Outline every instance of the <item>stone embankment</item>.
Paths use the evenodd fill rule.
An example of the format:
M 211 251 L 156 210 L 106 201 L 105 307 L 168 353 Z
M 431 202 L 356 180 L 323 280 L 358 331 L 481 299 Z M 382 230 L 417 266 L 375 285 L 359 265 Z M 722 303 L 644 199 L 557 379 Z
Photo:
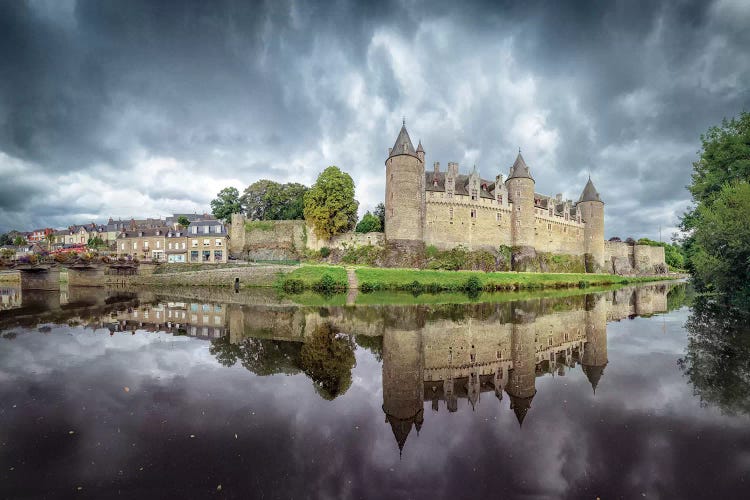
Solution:
M 254 287 L 273 286 L 280 275 L 291 272 L 296 267 L 292 266 L 270 265 L 258 266 L 245 266 L 241 267 L 201 270 L 197 271 L 117 277 L 117 283 L 127 285 L 180 286 L 226 287 L 232 287 L 236 284 L 242 287 Z

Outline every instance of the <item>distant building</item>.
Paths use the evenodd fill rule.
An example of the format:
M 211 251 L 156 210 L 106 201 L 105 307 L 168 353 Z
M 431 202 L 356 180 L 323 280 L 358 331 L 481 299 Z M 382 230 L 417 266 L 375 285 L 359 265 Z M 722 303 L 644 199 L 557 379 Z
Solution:
M 27 239 L 30 242 L 41 242 L 46 240 L 47 235 L 54 233 L 54 229 L 50 228 L 44 228 L 42 229 L 38 229 L 31 231 Z
M 188 251 L 188 261 L 192 263 L 199 262 L 226 263 L 228 258 L 227 251 L 227 232 L 226 227 L 221 221 L 215 220 L 202 220 L 193 222 L 187 227 Z

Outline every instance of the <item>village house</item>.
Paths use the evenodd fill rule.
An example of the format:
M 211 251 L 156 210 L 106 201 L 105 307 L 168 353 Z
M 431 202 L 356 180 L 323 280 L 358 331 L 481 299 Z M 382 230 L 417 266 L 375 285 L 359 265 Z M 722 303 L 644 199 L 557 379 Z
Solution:
M 189 262 L 194 263 L 198 262 L 211 263 L 223 263 L 227 262 L 227 234 L 226 227 L 221 221 L 215 220 L 203 220 L 193 222 L 188 226 L 187 230 L 189 257 Z
M 183 263 L 187 262 L 187 241 L 186 230 L 171 230 L 167 232 L 166 239 L 166 251 L 167 262 L 172 263 Z
M 125 231 L 121 232 L 117 239 L 116 246 L 117 257 L 122 257 L 131 256 L 142 260 L 165 261 L 165 251 L 166 235 L 171 228 L 165 227 L 158 227 L 151 229 L 138 229 L 134 231 Z
M 47 235 L 54 233 L 54 229 L 50 228 L 45 228 L 41 229 L 32 230 L 27 238 L 29 242 L 46 242 Z

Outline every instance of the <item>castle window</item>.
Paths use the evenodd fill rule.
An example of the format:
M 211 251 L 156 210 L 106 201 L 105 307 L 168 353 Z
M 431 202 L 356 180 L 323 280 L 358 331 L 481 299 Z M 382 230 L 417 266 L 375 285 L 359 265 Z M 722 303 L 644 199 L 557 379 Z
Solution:
M 450 207 L 449 212 L 449 216 L 450 220 L 453 220 L 454 215 L 454 211 L 453 207 Z
M 471 212 L 471 218 L 476 219 L 477 214 L 475 209 L 472 209 Z
M 472 201 L 476 201 L 477 199 L 477 191 L 476 189 L 472 189 L 471 194 L 471 199 Z
M 500 212 L 496 212 L 496 221 L 500 221 L 501 220 L 501 216 Z
M 547 226 L 548 230 L 552 231 L 551 230 L 551 223 L 548 223 Z
M 551 206 L 549 209 L 549 216 L 553 216 L 553 209 Z
M 497 201 L 498 203 L 502 203 L 503 202 L 503 198 L 502 195 L 498 195 L 497 197 Z
M 516 194 L 519 198 L 520 196 L 520 191 L 517 191 Z

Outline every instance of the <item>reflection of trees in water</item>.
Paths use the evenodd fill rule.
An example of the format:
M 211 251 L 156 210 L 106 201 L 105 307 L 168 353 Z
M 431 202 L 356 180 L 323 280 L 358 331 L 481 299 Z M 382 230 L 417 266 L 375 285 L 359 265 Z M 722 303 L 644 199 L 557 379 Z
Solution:
M 708 299 L 701 298 L 694 301 L 692 313 L 685 326 L 688 332 L 688 343 L 686 356 L 678 361 L 680 367 L 689 378 L 695 392 L 706 403 L 718 406 L 723 411 L 730 414 L 744 413 L 750 415 L 750 313 L 730 308 Z
M 326 323 L 316 328 L 311 337 L 302 347 L 300 354 L 301 368 L 314 382 L 318 393 L 326 399 L 333 399 L 339 395 L 344 394 L 351 384 L 351 371 L 356 363 L 354 353 L 355 345 L 350 335 L 337 335 L 335 331 L 330 324 Z
M 337 334 L 330 324 L 326 323 L 315 329 L 310 339 L 305 343 L 254 338 L 247 338 L 237 343 L 231 343 L 228 335 L 211 341 L 210 351 L 223 366 L 232 367 L 238 362 L 249 371 L 260 376 L 282 373 L 290 375 L 303 372 L 314 382 L 317 392 L 324 398 L 330 400 L 346 392 L 351 384 L 351 371 L 355 364 L 354 348 L 355 344 L 350 336 Z
M 691 287 L 689 291 L 687 284 L 679 284 L 670 288 L 667 293 L 667 311 L 671 311 L 678 309 L 684 305 L 690 305 L 693 291 Z
M 299 362 L 301 345 L 295 342 L 281 341 L 268 339 L 248 338 L 236 344 L 231 343 L 228 335 L 211 341 L 210 351 L 222 365 L 229 367 L 233 366 L 239 361 L 242 366 L 256 375 L 263 376 L 281 373 L 289 375 L 299 373 Z
M 371 352 L 378 362 L 382 362 L 383 356 L 383 336 L 364 335 L 360 334 L 355 336 L 355 338 L 357 345 Z

